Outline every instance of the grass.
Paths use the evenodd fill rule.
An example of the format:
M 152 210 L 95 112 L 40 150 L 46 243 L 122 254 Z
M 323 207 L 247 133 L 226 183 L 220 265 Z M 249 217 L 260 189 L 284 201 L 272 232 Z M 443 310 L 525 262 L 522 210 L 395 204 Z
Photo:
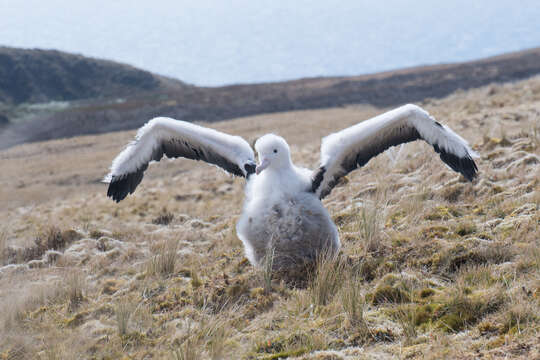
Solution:
M 494 276 L 494 268 L 490 265 L 482 264 L 480 265 L 472 265 L 461 269 L 457 281 L 462 281 L 465 285 L 470 286 L 474 286 L 478 287 L 487 288 L 495 284 L 497 280 Z
M 365 312 L 367 305 L 364 297 L 362 293 L 362 281 L 357 277 L 353 276 L 349 276 L 345 281 L 338 297 L 346 319 L 347 324 L 354 328 L 363 340 L 367 340 L 371 335 L 371 331 L 365 317 Z
M 199 351 L 200 344 L 196 340 L 196 339 L 192 337 L 188 337 L 185 341 L 178 345 L 174 347 L 171 351 L 173 355 L 175 360 L 196 360 L 200 359 L 200 349 Z
M 459 285 L 450 291 L 438 312 L 440 316 L 437 321 L 437 326 L 441 329 L 448 332 L 458 332 L 464 329 L 468 326 L 473 325 L 480 321 L 486 315 L 497 311 L 502 308 L 506 301 L 501 287 L 495 287 L 489 291 L 478 294 L 473 294 L 471 288 L 463 287 Z
M 72 229 L 63 230 L 54 225 L 47 225 L 40 229 L 33 239 L 33 243 L 29 246 L 18 248 L 14 248 L 7 246 L 7 236 L 4 231 L 0 236 L 0 246 L 2 246 L 2 263 L 17 263 L 28 262 L 32 260 L 40 260 L 47 251 L 52 250 L 62 251 L 69 245 L 75 241 L 80 239 L 81 235 L 76 231 Z
M 8 261 L 8 250 L 7 233 L 5 230 L 1 230 L 0 233 L 0 265 L 6 265 Z
M 132 315 L 134 310 L 134 306 L 130 303 L 125 301 L 120 301 L 122 302 L 118 303 L 115 309 L 115 316 L 117 329 L 120 336 L 124 336 L 128 335 L 129 331 L 130 319 Z
M 204 317 L 200 325 L 199 333 L 200 341 L 204 342 L 207 352 L 211 359 L 221 359 L 225 350 L 225 345 L 229 335 L 230 335 L 230 331 L 228 327 L 227 321 L 221 318 L 210 317 Z
M 343 284 L 346 278 L 345 268 L 346 264 L 342 258 L 327 254 L 320 254 L 318 258 L 314 274 L 309 286 L 309 291 L 314 305 L 319 306 L 324 306 L 328 304 L 338 292 Z
M 177 258 L 178 244 L 177 240 L 172 239 L 165 241 L 157 246 L 156 245 L 156 249 L 157 254 L 153 256 L 148 262 L 147 267 L 147 275 L 157 275 L 165 277 L 170 276 L 175 273 Z
M 537 309 L 528 302 L 522 299 L 518 299 L 517 301 L 514 300 L 502 318 L 502 321 L 499 330 L 500 333 L 512 333 L 520 335 L 525 331 L 527 331 L 533 328 L 535 323 L 538 319 L 538 314 Z
M 175 340 L 171 350 L 174 359 L 182 359 L 186 360 L 193 359 L 200 359 L 203 354 L 207 357 L 213 360 L 222 359 L 226 348 L 226 342 L 230 334 L 230 329 L 228 326 L 228 322 L 225 318 L 203 315 L 195 326 L 192 322 L 189 322 L 185 334 L 180 338 Z
M 364 250 L 366 253 L 373 252 L 377 251 L 380 239 L 379 236 L 379 232 L 381 220 L 381 214 L 379 206 L 376 204 L 364 206 L 361 211 L 358 226 L 359 231 L 363 244 Z
M 263 282 L 263 288 L 266 293 L 270 293 L 272 289 L 273 268 L 274 256 L 274 248 L 270 247 L 267 251 L 267 253 L 263 261 L 263 265 L 261 270 L 261 274 Z
M 538 350 L 540 254 L 538 240 L 538 163 L 522 160 L 539 155 L 534 134 L 523 130 L 533 127 L 540 108 L 540 77 L 520 83 L 493 86 L 500 90 L 489 96 L 489 88 L 467 91 L 424 104 L 433 115 L 465 137 L 479 153 L 480 177 L 470 185 L 444 166 L 430 147 L 420 143 L 406 144 L 399 153 L 399 161 L 389 162 L 385 155 L 374 158 L 365 167 L 348 175 L 346 184 L 338 186 L 323 203 L 338 224 L 342 246 L 338 257 L 322 257 L 315 268 L 295 275 L 308 281 L 287 282 L 272 270 L 271 255 L 260 270 L 250 265 L 234 230 L 242 205 L 244 179 L 226 177 L 220 170 L 192 161 L 159 162 L 150 166 L 138 190 L 117 205 L 106 198 L 104 185 L 98 183 L 122 143 L 132 139 L 132 132 L 68 139 L 39 144 L 29 144 L 0 153 L 3 169 L 0 175 L 0 197 L 7 205 L 0 210 L 2 259 L 0 286 L 0 357 L 105 358 L 240 359 L 316 358 L 499 358 L 509 355 L 531 359 Z M 252 140 L 264 133 L 278 130 L 288 138 L 295 163 L 317 165 L 320 137 L 380 112 L 376 109 L 361 106 L 260 116 L 212 124 L 214 128 Z M 52 155 L 44 164 L 42 154 Z
M 166 208 L 163 208 L 162 212 L 156 217 L 152 220 L 152 223 L 158 225 L 169 225 L 174 218 L 174 214 L 170 212 L 168 212 Z
M 417 311 L 417 307 L 413 306 L 399 306 L 394 313 L 396 319 L 401 328 L 405 346 L 411 346 L 418 335 L 417 327 L 419 319 Z
M 67 275 L 66 282 L 66 288 L 67 296 L 69 300 L 68 305 L 70 310 L 75 311 L 84 300 L 84 293 L 86 284 L 85 280 L 81 274 L 77 272 L 74 272 Z

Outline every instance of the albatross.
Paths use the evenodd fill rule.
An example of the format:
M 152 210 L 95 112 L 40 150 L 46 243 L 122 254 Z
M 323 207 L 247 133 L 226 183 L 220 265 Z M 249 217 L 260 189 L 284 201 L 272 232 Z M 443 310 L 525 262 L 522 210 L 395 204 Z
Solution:
M 243 243 L 247 259 L 256 267 L 262 267 L 268 253 L 273 255 L 273 269 L 285 269 L 312 262 L 322 253 L 335 254 L 339 251 L 340 243 L 337 228 L 321 200 L 329 194 L 343 176 L 364 165 L 372 158 L 393 146 L 421 139 L 431 145 L 444 163 L 471 182 L 477 175 L 477 167 L 473 159 L 478 156 L 470 147 L 466 141 L 447 126 L 438 122 L 425 110 L 415 105 L 408 104 L 359 123 L 323 138 L 320 153 L 320 164 L 315 171 L 293 165 L 288 144 L 282 137 L 272 134 L 263 135 L 254 143 L 259 161 L 257 165 L 253 149 L 243 138 L 187 122 L 163 117 L 154 118 L 139 129 L 135 138 L 114 160 L 104 182 L 109 183 L 107 195 L 117 202 L 134 192 L 150 162 L 159 161 L 162 157 L 201 160 L 219 167 L 232 174 L 246 179 L 244 207 L 236 228 L 238 236 Z

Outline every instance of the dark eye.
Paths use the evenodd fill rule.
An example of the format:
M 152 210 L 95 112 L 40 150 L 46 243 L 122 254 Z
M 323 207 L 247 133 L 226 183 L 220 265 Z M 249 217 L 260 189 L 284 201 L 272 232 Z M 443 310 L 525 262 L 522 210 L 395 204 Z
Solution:
M 276 153 L 279 151 L 276 149 L 274 149 L 273 152 Z

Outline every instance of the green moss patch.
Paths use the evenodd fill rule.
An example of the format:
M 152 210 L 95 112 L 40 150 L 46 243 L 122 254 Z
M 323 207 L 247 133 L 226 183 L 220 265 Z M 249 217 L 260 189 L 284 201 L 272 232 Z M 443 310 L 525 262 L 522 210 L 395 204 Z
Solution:
M 255 352 L 259 354 L 264 353 L 271 355 L 259 357 L 263 359 L 274 359 L 287 358 L 293 356 L 298 356 L 318 348 L 315 345 L 312 337 L 310 334 L 302 332 L 298 332 L 284 338 L 280 338 L 280 337 L 267 340 L 261 342 L 256 345 Z
M 439 206 L 425 216 L 425 219 L 434 221 L 435 220 L 446 220 L 457 217 L 461 217 L 462 213 L 457 209 L 452 207 Z
M 477 229 L 475 224 L 470 222 L 464 222 L 458 224 L 454 231 L 457 235 L 462 236 L 462 237 L 468 235 L 475 233 Z
M 374 292 L 371 296 L 371 303 L 374 305 L 378 305 L 384 303 L 400 303 L 409 302 L 410 298 L 408 294 L 400 288 L 387 285 L 381 285 L 376 288 Z
M 434 226 L 430 226 L 425 228 L 421 230 L 420 235 L 421 235 L 425 238 L 429 239 L 436 238 L 442 238 L 448 233 L 449 229 L 449 228 L 445 226 L 436 225 Z
M 434 295 L 435 294 L 435 290 L 431 288 L 425 288 L 419 291 L 419 297 L 423 299 L 428 298 Z
M 469 249 L 462 244 L 458 244 L 458 245 L 433 255 L 428 263 L 440 273 L 444 273 L 453 274 L 465 266 L 487 264 L 499 264 L 510 260 L 514 257 L 514 252 L 512 247 L 508 245 L 497 245 L 497 244 Z
M 458 295 L 458 296 L 452 298 L 438 310 L 438 313 L 442 315 L 437 319 L 437 327 L 446 332 L 458 332 L 464 329 L 466 326 L 473 325 L 482 319 L 486 315 L 497 311 L 504 303 L 502 297 L 497 296 L 488 298 L 471 296 Z

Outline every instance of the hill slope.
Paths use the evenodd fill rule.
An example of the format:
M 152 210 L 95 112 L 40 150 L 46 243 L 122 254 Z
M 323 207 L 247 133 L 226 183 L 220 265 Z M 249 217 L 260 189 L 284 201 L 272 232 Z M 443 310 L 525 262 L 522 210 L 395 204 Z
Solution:
M 149 72 L 130 66 L 114 62 L 86 57 L 54 50 L 24 49 L 0 47 L 0 102 L 9 104 L 32 103 L 55 101 L 65 101 L 85 99 L 132 96 L 140 92 L 157 91 L 165 88 L 164 79 Z
M 230 177 L 214 167 L 186 160 L 162 161 L 150 167 L 136 192 L 117 205 L 105 196 L 107 186 L 99 183 L 113 158 L 134 135 L 134 131 L 89 136 L 22 145 L 0 152 L 0 256 L 0 358 L 71 358 L 276 359 L 285 357 L 316 360 L 405 359 L 534 359 L 540 357 L 540 243 L 540 183 L 540 77 L 519 82 L 456 92 L 443 99 L 425 101 L 422 105 L 441 122 L 450 125 L 478 151 L 479 178 L 470 184 L 445 167 L 430 147 L 420 143 L 408 144 L 388 157 L 383 154 L 353 173 L 324 202 L 339 227 L 344 265 L 328 264 L 323 273 L 334 275 L 308 281 L 308 288 L 293 288 L 248 265 L 233 228 L 242 206 L 244 180 Z M 300 165 L 316 167 L 321 137 L 386 110 L 367 106 L 346 107 L 262 115 L 211 124 L 216 129 L 240 135 L 250 141 L 269 131 L 284 135 L 291 145 L 293 160 Z
M 466 63 L 422 67 L 354 77 L 316 78 L 275 83 L 205 88 L 170 82 L 160 87 L 156 76 L 127 67 L 104 62 L 111 70 L 103 65 L 103 75 L 92 80 L 91 85 L 75 98 L 85 98 L 97 93 L 106 99 L 77 102 L 61 108 L 29 114 L 23 109 L 12 109 L 4 112 L 15 124 L 4 129 L 0 134 L 0 148 L 5 148 L 19 143 L 137 128 L 154 116 L 166 116 L 191 121 L 215 121 L 256 114 L 303 109 L 314 109 L 357 104 L 369 104 L 377 106 L 391 106 L 445 96 L 458 89 L 468 89 L 492 83 L 514 81 L 540 73 L 540 48 Z M 65 99 L 83 84 L 76 82 L 77 74 L 87 72 L 78 69 L 79 63 L 86 64 L 84 58 L 53 52 L 45 58 L 58 59 L 46 63 L 49 68 L 58 69 L 58 76 L 38 80 L 32 85 L 38 95 L 27 96 L 51 100 Z M 4 90 L 12 99 L 26 96 L 16 86 L 14 94 Z M 37 90 L 44 83 L 51 96 Z M 21 111 L 28 121 L 16 121 Z M 63 97 L 55 95 L 58 89 L 62 89 Z M 10 81 L 5 89 L 9 89 L 14 84 Z M 38 58 L 45 56 L 37 51 Z M 84 69 L 91 65 L 80 65 Z M 68 63 L 64 58 L 72 59 Z M 94 65 L 99 63 L 92 59 Z

